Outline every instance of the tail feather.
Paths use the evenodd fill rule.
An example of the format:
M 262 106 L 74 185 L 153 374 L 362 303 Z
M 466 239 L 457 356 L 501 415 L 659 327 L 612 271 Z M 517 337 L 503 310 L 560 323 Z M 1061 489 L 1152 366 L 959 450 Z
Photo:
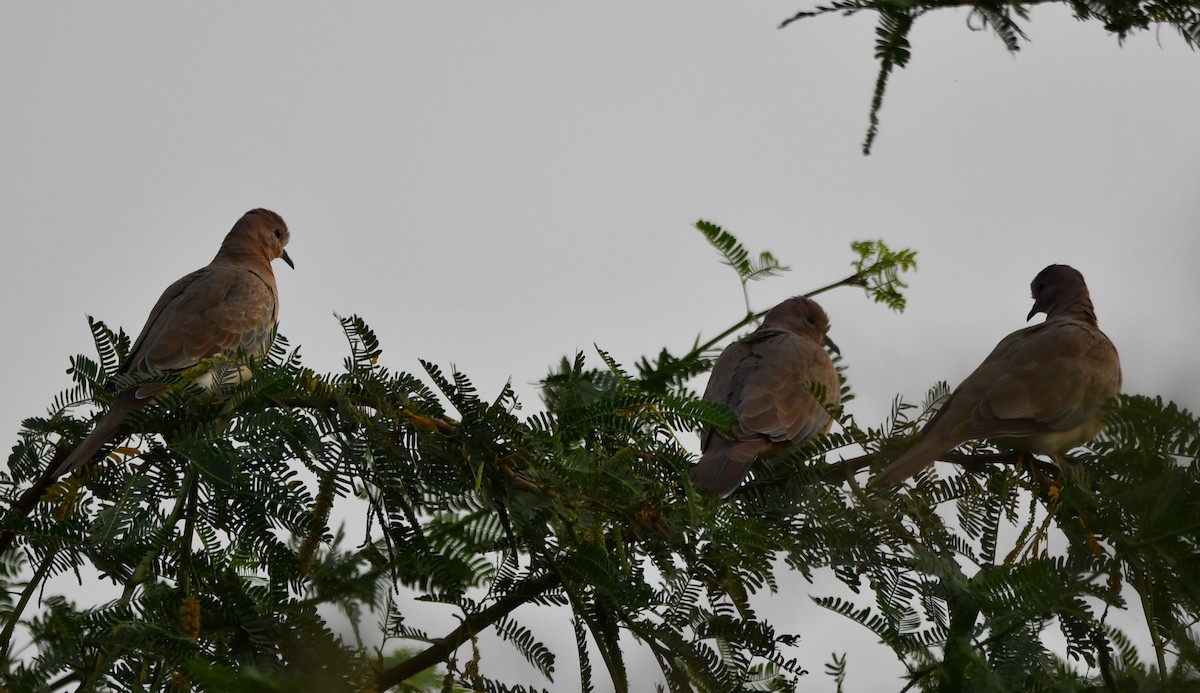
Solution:
M 97 452 L 116 435 L 121 426 L 130 413 L 144 405 L 146 401 L 137 397 L 135 391 L 129 390 L 118 394 L 111 408 L 100 420 L 95 427 L 74 449 L 54 473 L 54 479 L 68 474 L 90 462 Z
M 956 444 L 951 441 L 946 441 L 934 436 L 925 435 L 869 482 L 873 485 L 887 484 L 896 485 L 913 476 L 926 467 L 933 463 L 940 457 L 954 448 Z
M 753 462 L 766 445 L 760 441 L 729 441 L 715 436 L 698 463 L 691 469 L 691 475 L 697 487 L 716 497 L 724 498 L 733 492 L 742 482 L 749 473 Z

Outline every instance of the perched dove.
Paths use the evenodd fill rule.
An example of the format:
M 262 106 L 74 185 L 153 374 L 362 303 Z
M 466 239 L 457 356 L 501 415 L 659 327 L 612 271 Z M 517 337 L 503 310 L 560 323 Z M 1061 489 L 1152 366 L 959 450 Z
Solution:
M 253 209 L 241 217 L 226 236 L 215 258 L 206 266 L 187 275 L 168 287 L 159 299 L 118 374 L 167 372 L 180 372 L 196 365 L 203 359 L 220 354 L 236 355 L 239 351 L 254 357 L 265 353 L 278 319 L 278 295 L 271 262 L 280 257 L 290 266 L 295 267 L 285 250 L 290 235 L 281 216 L 264 209 Z M 66 474 L 86 464 L 115 434 L 126 417 L 165 389 L 164 385 L 147 385 L 118 392 L 113 404 L 91 432 L 56 470 L 55 477 Z M 202 387 L 212 385 L 212 374 L 204 374 L 195 382 Z
M 907 479 L 965 441 L 982 439 L 1023 451 L 1048 454 L 1061 464 L 1063 453 L 1092 439 L 1102 428 L 1100 404 L 1119 394 L 1122 379 L 1117 349 L 1099 327 L 1083 276 L 1067 265 L 1049 265 L 1030 283 L 1034 304 L 1027 319 L 1042 311 L 1047 315 L 1045 322 L 1015 332 L 1003 339 L 977 369 L 966 378 L 921 433 L 916 443 L 877 476 L 873 483 L 895 484 Z
M 725 439 L 713 431 L 703 432 L 701 442 L 702 456 L 691 472 L 698 487 L 715 496 L 725 497 L 735 490 L 749 472 L 752 462 L 761 455 L 774 453 L 828 432 L 833 420 L 825 407 L 813 397 L 812 391 L 822 392 L 827 406 L 836 406 L 840 400 L 839 378 L 824 345 L 837 349 L 826 335 L 830 326 L 824 310 L 815 302 L 802 295 L 787 300 L 771 309 L 758 329 L 726 348 L 713 367 L 703 399 L 727 404 L 739 417 L 734 440 Z

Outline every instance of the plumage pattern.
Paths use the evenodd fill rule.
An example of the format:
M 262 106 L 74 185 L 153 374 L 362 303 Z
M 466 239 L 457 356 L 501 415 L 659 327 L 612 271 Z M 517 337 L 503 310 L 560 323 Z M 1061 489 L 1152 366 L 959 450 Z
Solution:
M 218 253 L 208 265 L 181 278 L 166 289 L 155 305 L 118 374 L 178 372 L 199 364 L 202 359 L 220 354 L 260 356 L 265 353 L 278 320 L 279 301 L 271 263 L 277 257 L 294 266 L 285 249 L 290 236 L 283 218 L 268 210 L 255 208 L 241 217 L 225 238 Z M 116 433 L 125 417 L 165 389 L 163 385 L 149 385 L 118 392 L 112 407 L 58 469 L 55 476 L 66 474 L 87 463 Z M 211 379 L 203 376 L 195 381 L 202 386 L 211 386 Z
M 895 484 L 905 480 L 962 443 L 981 438 L 1018 450 L 1049 454 L 1060 460 L 1065 452 L 1092 439 L 1102 428 L 1100 409 L 1103 402 L 1119 394 L 1121 383 L 1119 356 L 1110 339 L 1100 331 L 1083 275 L 1067 265 L 1051 265 L 1039 273 L 1030 286 L 1035 303 L 1028 317 L 1044 311 L 1045 322 L 1014 332 L 1002 340 L 975 371 L 964 380 L 919 436 L 915 444 L 875 478 L 875 483 Z
M 836 407 L 840 397 L 838 376 L 824 345 L 828 342 L 829 319 L 817 303 L 805 297 L 793 297 L 773 308 L 757 330 L 726 348 L 713 367 L 703 399 L 728 405 L 739 417 L 734 440 L 725 439 L 713 431 L 703 432 L 701 440 L 702 456 L 691 472 L 698 487 L 715 496 L 726 497 L 744 480 L 756 458 L 800 444 L 816 435 L 827 433 L 833 421 L 825 408 L 810 392 L 813 387 L 823 391 L 825 403 Z

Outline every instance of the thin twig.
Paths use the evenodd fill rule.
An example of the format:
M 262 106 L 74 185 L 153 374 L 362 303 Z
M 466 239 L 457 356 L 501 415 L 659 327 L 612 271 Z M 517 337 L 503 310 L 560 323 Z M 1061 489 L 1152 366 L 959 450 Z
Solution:
M 167 544 L 171 533 L 183 514 L 184 508 L 188 506 L 192 488 L 197 474 L 195 465 L 188 464 L 180 492 L 177 496 L 172 510 L 161 527 L 159 540 L 153 543 L 142 559 L 127 583 L 118 604 L 123 607 L 128 605 L 137 586 L 149 579 L 154 563 L 162 551 L 163 546 Z
M 716 346 L 730 336 L 747 325 L 765 316 L 768 311 L 750 312 L 737 323 L 704 343 L 697 346 L 684 356 L 679 359 L 681 363 L 697 357 Z M 804 296 L 809 298 L 842 286 L 864 286 L 865 277 L 869 276 L 872 272 L 868 269 L 804 294 Z
M 386 690 L 442 662 L 463 644 L 476 634 L 489 627 L 520 606 L 560 584 L 559 578 L 552 574 L 548 574 L 527 581 L 500 599 L 494 604 L 475 614 L 467 616 L 457 628 L 442 638 L 435 640 L 428 648 L 399 664 L 379 673 L 375 679 L 379 691 Z
M 0 652 L 7 656 L 11 640 L 20 617 L 33 595 L 51 567 L 57 550 L 51 550 L 45 556 L 35 573 L 30 579 L 22 593 L 20 599 L 13 609 L 0 637 Z

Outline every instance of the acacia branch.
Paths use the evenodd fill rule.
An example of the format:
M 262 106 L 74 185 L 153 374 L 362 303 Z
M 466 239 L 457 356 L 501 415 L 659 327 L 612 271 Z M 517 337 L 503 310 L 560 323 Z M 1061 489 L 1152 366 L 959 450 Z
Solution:
M 537 578 L 529 580 L 490 606 L 475 614 L 468 615 L 457 628 L 444 637 L 436 640 L 426 649 L 401 663 L 379 673 L 375 679 L 379 691 L 386 690 L 446 660 L 452 653 L 478 633 L 494 624 L 520 606 L 549 590 L 561 584 L 559 577 L 553 574 L 547 574 Z

